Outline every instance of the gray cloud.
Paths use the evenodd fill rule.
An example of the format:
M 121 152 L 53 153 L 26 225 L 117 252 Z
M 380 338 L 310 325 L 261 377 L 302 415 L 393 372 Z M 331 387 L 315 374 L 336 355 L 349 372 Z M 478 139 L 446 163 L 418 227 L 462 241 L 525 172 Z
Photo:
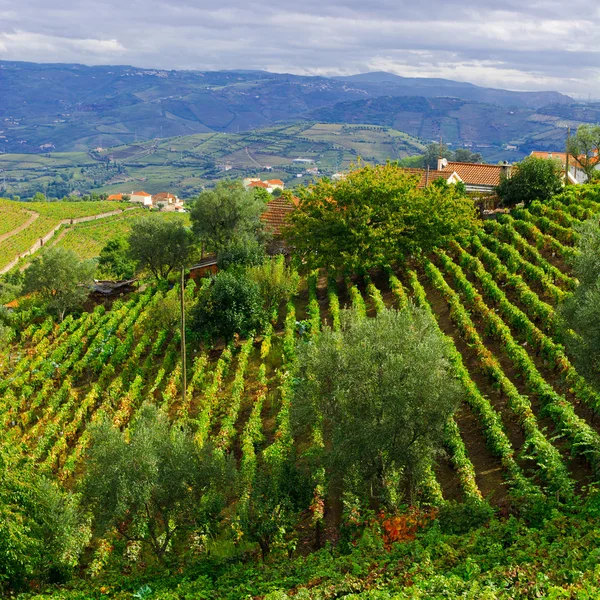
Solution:
M 525 90 L 556 89 L 567 93 L 600 96 L 600 9 L 580 0 L 569 2 L 567 11 L 564 2 L 508 0 L 501 3 L 489 0 L 451 2 L 436 0 L 421 2 L 338 0 L 331 2 L 282 0 L 275 3 L 258 0 L 223 3 L 183 0 L 59 0 L 0 0 L 0 59 L 47 62 L 81 62 L 87 64 L 119 64 L 172 69 L 260 69 L 306 74 L 345 74 L 384 69 L 401 75 L 445 77 L 490 86 Z

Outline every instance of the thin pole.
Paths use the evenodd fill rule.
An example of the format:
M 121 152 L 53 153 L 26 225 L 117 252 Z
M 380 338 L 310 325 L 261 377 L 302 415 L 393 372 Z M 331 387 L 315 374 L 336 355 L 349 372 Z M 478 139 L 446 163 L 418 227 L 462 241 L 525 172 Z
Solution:
M 181 345 L 182 367 L 182 401 L 185 406 L 186 400 L 186 389 L 187 385 L 186 374 L 186 348 L 185 325 L 185 313 L 184 290 L 184 269 L 182 266 L 181 271 L 180 301 L 181 299 Z
M 569 185 L 569 151 L 570 131 L 570 127 L 568 127 L 567 130 L 566 151 L 565 175 L 565 185 Z

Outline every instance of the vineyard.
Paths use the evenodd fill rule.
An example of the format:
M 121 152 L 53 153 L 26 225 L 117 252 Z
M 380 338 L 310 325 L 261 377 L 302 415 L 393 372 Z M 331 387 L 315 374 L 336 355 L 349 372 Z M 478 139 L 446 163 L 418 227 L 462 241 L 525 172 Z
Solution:
M 27 252 L 36 244 L 43 245 L 52 237 L 52 233 L 62 224 L 67 226 L 65 237 L 69 238 L 60 244 L 72 248 L 77 252 L 81 251 L 81 258 L 96 257 L 104 244 L 111 238 L 128 230 L 128 220 L 140 214 L 140 210 L 133 210 L 108 218 L 113 226 L 103 225 L 104 219 L 96 221 L 88 221 L 71 225 L 71 220 L 83 219 L 131 208 L 128 203 L 116 202 L 17 202 L 0 199 L 0 269 L 4 268 L 21 255 Z
M 445 338 L 455 377 L 465 385 L 464 401 L 446 427 L 446 455 L 432 467 L 420 493 L 424 503 L 441 507 L 447 500 L 477 502 L 486 499 L 504 515 L 540 501 L 560 505 L 581 494 L 600 476 L 600 425 L 595 417 L 600 407 L 600 395 L 581 377 L 558 342 L 556 307 L 578 284 L 565 266 L 577 237 L 573 226 L 600 212 L 600 201 L 561 196 L 546 205 L 538 203 L 486 222 L 482 230 L 465 242 L 454 244 L 401 271 L 385 267 L 359 278 L 338 278 L 314 271 L 262 336 L 205 349 L 188 347 L 187 394 L 182 399 L 181 340 L 178 328 L 152 329 L 151 314 L 162 302 L 179 297 L 178 286 L 164 292 L 149 288 L 106 310 L 102 305 L 78 318 L 68 317 L 59 325 L 50 319 L 23 328 L 18 343 L 0 352 L 1 444 L 34 457 L 41 471 L 54 474 L 71 486 L 89 442 L 88 425 L 106 415 L 123 430 L 147 398 L 167 411 L 172 421 L 189 424 L 200 447 L 210 441 L 221 453 L 235 457 L 241 480 L 239 502 L 246 502 L 258 464 L 265 462 L 277 469 L 292 453 L 318 453 L 323 440 L 316 421 L 311 440 L 294 440 L 289 425 L 297 340 L 318 337 L 323 326 L 340 328 L 340 309 L 351 305 L 366 319 L 389 307 L 401 308 L 411 301 L 432 314 Z M 75 227 L 59 242 L 89 256 L 96 252 L 105 229 L 126 231 L 128 216 Z M 327 484 L 323 469 L 313 472 L 313 522 L 327 522 Z M 111 538 L 94 542 L 95 553 L 91 569 L 99 572 L 111 547 Z M 198 287 L 190 280 L 184 294 L 188 301 L 205 292 L 206 280 Z
M 74 251 L 80 259 L 97 258 L 106 243 L 110 240 L 128 234 L 130 230 L 132 222 L 144 214 L 141 209 L 134 209 L 122 214 L 95 221 L 91 221 L 78 224 L 69 227 L 59 234 L 53 244 L 60 247 Z M 161 217 L 165 219 L 181 219 L 186 221 L 188 215 L 177 213 L 161 213 Z
M 600 406 L 600 398 L 577 372 L 556 340 L 555 304 L 577 285 L 563 266 L 576 235 L 570 225 L 600 210 L 600 204 L 590 200 L 573 205 L 555 201 L 549 206 L 535 205 L 486 224 L 485 230 L 464 245 L 454 244 L 411 271 L 373 273 L 373 279 L 337 281 L 315 274 L 308 279 L 307 290 L 287 306 L 280 325 L 261 338 L 196 355 L 187 375 L 191 385 L 182 404 L 178 331 L 164 330 L 152 334 L 144 329 L 153 308 L 164 299 L 162 294 L 148 289 L 106 312 L 103 307 L 57 325 L 50 319 L 23 330 L 20 343 L 4 360 L 2 374 L 4 443 L 20 443 L 38 459 L 41 468 L 58 473 L 62 479 L 72 477 L 86 444 L 85 425 L 105 412 L 124 427 L 143 399 L 151 396 L 175 419 L 193 420 L 199 442 L 210 437 L 224 452 L 239 444 L 242 468 L 285 451 L 291 444 L 286 406 L 289 396 L 287 373 L 292 369 L 298 321 L 304 319 L 308 325 L 303 336 L 316 336 L 324 324 L 339 328 L 339 307 L 350 303 L 369 316 L 387 306 L 403 306 L 409 299 L 433 312 L 451 350 L 455 372 L 468 391 L 463 406 L 448 427 L 448 464 L 435 467 L 429 491 L 432 501 L 486 497 L 499 506 L 514 495 L 549 493 L 558 498 L 567 498 L 593 479 L 600 467 L 600 426 L 592 419 Z M 121 226 L 125 218 L 97 225 L 82 225 L 72 231 Z M 189 282 L 185 294 L 202 293 Z M 177 296 L 177 287 L 166 293 Z

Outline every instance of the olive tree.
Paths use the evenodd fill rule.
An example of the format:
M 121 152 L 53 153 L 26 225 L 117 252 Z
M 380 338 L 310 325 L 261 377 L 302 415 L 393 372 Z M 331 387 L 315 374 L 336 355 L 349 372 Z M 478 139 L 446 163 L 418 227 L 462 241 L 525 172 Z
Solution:
M 127 436 L 106 420 L 91 427 L 91 443 L 86 462 L 87 471 L 82 486 L 82 499 L 93 512 L 96 532 L 101 535 L 113 527 L 126 540 L 139 542 L 149 548 L 161 562 L 170 551 L 177 536 L 184 536 L 192 531 L 205 529 L 222 507 L 222 500 L 227 492 L 226 465 L 214 459 L 210 448 L 199 449 L 191 433 L 179 426 L 170 424 L 167 415 L 152 405 L 144 404 L 139 412 Z
M 67 312 L 80 308 L 88 297 L 91 290 L 96 264 L 93 260 L 80 260 L 74 252 L 60 247 L 47 249 L 41 256 L 34 259 L 29 267 L 25 272 L 23 287 L 24 293 L 37 293 L 46 304 L 49 310 L 57 315 L 61 322 Z
M 193 232 L 203 244 L 206 250 L 219 253 L 234 241 L 243 238 L 259 238 L 263 229 L 262 223 L 260 218 L 265 209 L 265 202 L 256 194 L 244 188 L 242 181 L 219 181 L 214 189 L 202 192 L 193 202 L 190 214 Z
M 422 309 L 410 305 L 401 311 L 385 310 L 372 319 L 363 319 L 354 311 L 342 311 L 342 326 L 340 331 L 324 330 L 315 341 L 306 342 L 299 349 L 297 383 L 291 407 L 291 415 L 295 437 L 308 438 L 315 423 L 321 423 L 325 465 L 330 478 L 364 500 L 395 504 L 399 498 L 410 496 L 422 480 L 425 471 L 441 448 L 445 424 L 457 406 L 462 389 L 453 377 L 447 355 L 447 346 L 431 317 Z
M 181 220 L 168 219 L 162 215 L 155 214 L 136 220 L 133 224 L 127 240 L 129 247 L 129 258 L 136 263 L 139 269 L 148 269 L 158 281 L 166 279 L 173 270 L 184 267 L 192 251 L 192 242 L 190 233 Z
M 574 275 L 579 279 L 579 285 L 572 294 L 568 296 L 560 311 L 562 317 L 564 341 L 568 351 L 573 357 L 578 370 L 594 385 L 600 390 L 600 223 L 596 217 L 578 226 L 579 237 L 577 243 L 578 252 L 571 259 Z
M 579 126 L 575 135 L 569 138 L 567 148 L 572 160 L 586 173 L 587 181 L 591 182 L 595 173 L 598 162 L 598 152 L 600 149 L 600 125 L 596 124 L 583 124 Z

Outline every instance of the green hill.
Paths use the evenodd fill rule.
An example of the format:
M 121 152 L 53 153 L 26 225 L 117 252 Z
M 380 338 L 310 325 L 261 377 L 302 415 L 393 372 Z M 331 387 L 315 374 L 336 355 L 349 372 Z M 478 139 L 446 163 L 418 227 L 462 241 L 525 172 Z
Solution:
M 31 197 L 39 190 L 50 196 L 61 197 L 77 191 L 83 193 L 93 190 L 100 192 L 129 192 L 142 188 L 149 193 L 170 191 L 186 198 L 196 195 L 200 189 L 216 179 L 231 177 L 261 176 L 265 179 L 279 178 L 289 185 L 305 182 L 309 177 L 305 172 L 308 167 L 317 167 L 321 173 L 329 175 L 346 168 L 360 156 L 369 162 L 382 162 L 420 153 L 425 147 L 420 140 L 392 128 L 373 126 L 327 124 L 307 122 L 261 129 L 239 134 L 205 133 L 144 142 L 88 153 L 49 153 L 41 155 L 0 154 L 0 192 L 7 196 Z M 300 158 L 308 162 L 293 162 Z
M 332 273 L 312 273 L 290 303 L 281 309 L 275 325 L 256 338 L 238 339 L 227 346 L 188 339 L 187 394 L 183 397 L 179 327 L 161 317 L 164 306 L 178 306 L 179 286 L 159 290 L 149 286 L 107 309 L 103 306 L 58 323 L 26 312 L 17 338 L 0 350 L 0 456 L 30 457 L 39 471 L 77 490 L 90 439 L 86 425 L 104 417 L 125 432 L 147 400 L 161 407 L 180 431 L 189 430 L 198 446 L 214 445 L 239 475 L 232 504 L 221 507 L 211 530 L 192 522 L 157 563 L 125 534 L 134 526 L 126 520 L 90 540 L 70 585 L 51 588 L 42 597 L 70 598 L 263 598 L 272 600 L 338 598 L 378 600 L 397 598 L 598 598 L 598 475 L 600 471 L 600 429 L 596 417 L 600 396 L 578 372 L 564 352 L 557 329 L 556 306 L 577 284 L 566 264 L 577 236 L 574 226 L 600 212 L 600 197 L 595 186 L 581 186 L 577 191 L 485 223 L 475 235 L 395 272 L 378 270 L 357 278 L 327 278 Z M 433 316 L 446 341 L 453 375 L 464 384 L 464 399 L 445 429 L 445 453 L 432 463 L 410 504 L 395 519 L 360 511 L 350 497 L 344 513 L 337 488 L 322 484 L 326 474 L 310 460 L 321 452 L 323 417 L 315 416 L 311 437 L 292 437 L 289 406 L 293 396 L 299 343 L 314 343 L 323 328 L 338 319 L 340 306 L 354 306 L 371 319 L 385 307 L 404 307 L 410 298 Z M 259 464 L 275 465 L 272 473 L 301 507 L 291 521 L 281 519 L 265 560 L 235 518 L 235 509 L 253 488 Z M 207 288 L 189 281 L 184 293 L 188 303 L 203 295 Z M 307 478 L 289 479 L 297 460 L 308 470 Z M 254 523 L 287 512 L 280 506 Z M 305 498 L 296 488 L 310 491 Z

